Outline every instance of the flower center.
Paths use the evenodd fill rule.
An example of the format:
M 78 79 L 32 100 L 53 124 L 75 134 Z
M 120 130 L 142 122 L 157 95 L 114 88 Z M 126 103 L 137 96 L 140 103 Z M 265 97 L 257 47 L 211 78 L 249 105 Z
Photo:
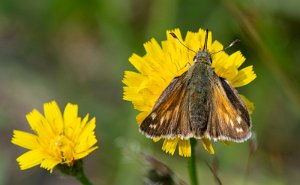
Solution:
M 64 163 L 70 166 L 72 166 L 72 165 L 74 161 L 74 150 L 75 144 L 67 137 L 63 134 L 60 134 L 56 136 L 51 143 L 53 145 L 49 148 L 52 148 L 52 153 L 56 159 L 60 161 L 60 163 Z

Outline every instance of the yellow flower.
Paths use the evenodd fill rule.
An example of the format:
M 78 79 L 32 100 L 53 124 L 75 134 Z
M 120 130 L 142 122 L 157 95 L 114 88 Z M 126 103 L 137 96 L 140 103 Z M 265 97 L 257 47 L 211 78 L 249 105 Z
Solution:
M 175 33 L 179 40 L 185 44 L 190 49 L 195 51 L 202 50 L 205 42 L 205 30 L 201 29 L 195 33 L 189 31 L 183 41 L 179 28 L 171 31 L 167 31 L 167 40 L 163 41 L 161 45 L 154 39 L 152 39 L 143 45 L 147 53 L 143 57 L 133 54 L 129 59 L 130 63 L 136 68 L 138 72 L 129 71 L 125 71 L 123 82 L 126 86 L 124 88 L 124 94 L 123 99 L 132 102 L 135 108 L 140 111 L 136 119 L 139 126 L 150 113 L 157 100 L 166 87 L 169 85 L 173 78 L 179 76 L 188 70 L 189 66 L 193 64 L 193 58 L 195 53 L 188 50 L 169 34 L 171 32 Z M 217 41 L 212 42 L 212 37 L 210 32 L 209 32 L 207 44 L 208 51 L 211 53 L 216 53 L 211 55 L 212 59 L 212 67 L 217 75 L 226 79 L 235 87 L 238 87 L 246 85 L 255 79 L 256 75 L 253 70 L 253 66 L 249 66 L 242 69 L 238 69 L 245 60 L 244 56 L 238 51 L 230 55 L 221 50 L 223 49 L 223 45 Z M 183 140 L 179 138 L 175 138 L 173 139 L 164 139 L 162 149 L 168 153 L 173 154 L 178 146 L 179 155 L 187 157 L 191 155 L 191 146 L 189 140 Z M 202 138 L 201 140 L 204 147 L 208 152 L 213 154 L 214 150 L 210 142 L 207 138 Z M 246 104 L 250 113 L 251 113 L 254 108 L 253 104 L 243 96 L 242 97 Z M 157 141 L 162 138 L 157 138 L 153 141 Z
M 94 131 L 96 126 L 95 121 L 97 119 L 93 118 L 88 122 L 89 117 L 88 113 L 82 120 L 78 115 L 78 106 L 73 104 L 68 103 L 64 111 L 63 116 L 56 102 L 52 101 L 44 104 L 44 116 L 35 109 L 25 116 L 27 119 L 31 128 L 35 134 L 33 134 L 17 130 L 14 130 L 11 142 L 24 148 L 28 149 L 30 150 L 25 153 L 16 159 L 19 164 L 21 169 L 24 170 L 39 165 L 43 168 L 52 171 L 55 166 L 59 164 L 63 164 L 71 167 L 77 159 L 78 160 L 86 156 L 99 147 L 94 146 L 97 142 Z

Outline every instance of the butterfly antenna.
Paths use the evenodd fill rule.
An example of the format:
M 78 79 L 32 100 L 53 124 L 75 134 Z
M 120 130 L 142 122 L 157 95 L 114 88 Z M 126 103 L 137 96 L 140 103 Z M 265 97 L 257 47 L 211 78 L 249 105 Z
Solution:
M 228 46 L 221 50 L 210 54 L 215 54 L 220 52 L 223 51 L 224 51 L 235 45 L 237 43 L 242 42 L 238 39 L 235 39 L 235 40 L 231 42 Z
M 208 29 L 205 30 L 206 32 L 204 45 L 203 49 L 204 48 L 203 50 L 207 51 L 207 47 L 208 35 L 209 31 L 208 33 Z
M 169 34 L 174 38 L 181 44 L 186 48 L 189 50 L 194 52 L 195 53 L 197 52 L 193 50 L 188 47 L 179 40 L 175 33 L 171 32 Z

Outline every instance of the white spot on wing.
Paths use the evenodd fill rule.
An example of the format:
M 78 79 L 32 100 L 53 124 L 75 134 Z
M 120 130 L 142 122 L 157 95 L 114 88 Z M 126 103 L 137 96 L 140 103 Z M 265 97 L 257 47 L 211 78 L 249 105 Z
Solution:
M 240 124 L 242 120 L 240 116 L 238 116 L 237 119 L 238 124 Z
M 234 128 L 234 124 L 232 120 L 230 120 L 230 124 L 232 128 Z
M 243 129 L 241 128 L 236 128 L 237 133 L 243 132 Z
M 160 125 L 162 125 L 164 122 L 164 118 L 166 117 L 163 116 L 160 121 Z
M 229 117 L 226 113 L 225 115 L 224 113 L 225 123 L 228 123 L 229 121 Z
M 151 116 L 152 120 L 154 120 L 156 118 L 157 114 L 153 112 L 150 116 Z
M 158 126 L 155 124 L 151 124 L 148 126 L 152 129 L 154 129 Z

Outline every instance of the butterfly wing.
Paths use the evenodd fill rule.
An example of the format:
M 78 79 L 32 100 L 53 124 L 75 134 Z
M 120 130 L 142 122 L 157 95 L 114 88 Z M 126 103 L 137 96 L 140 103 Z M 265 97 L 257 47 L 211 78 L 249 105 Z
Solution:
M 215 75 L 211 83 L 211 91 L 210 89 L 211 96 L 207 96 L 210 98 L 208 102 L 210 109 L 208 117 L 207 127 L 204 135 L 209 138 L 216 140 L 227 140 L 237 142 L 242 142 L 246 140 L 252 136 L 250 130 L 251 126 L 251 122 L 249 114 L 247 108 L 236 90 L 224 79 Z
M 181 76 L 174 78 L 168 86 L 163 92 L 159 98 L 154 106 L 152 111 L 145 119 L 140 126 L 140 131 L 148 137 L 151 138 L 155 138 L 160 137 L 165 138 L 186 137 L 191 133 L 191 129 L 189 121 L 188 104 L 188 96 L 186 96 L 188 83 L 189 79 L 185 77 L 187 73 L 183 73 Z

